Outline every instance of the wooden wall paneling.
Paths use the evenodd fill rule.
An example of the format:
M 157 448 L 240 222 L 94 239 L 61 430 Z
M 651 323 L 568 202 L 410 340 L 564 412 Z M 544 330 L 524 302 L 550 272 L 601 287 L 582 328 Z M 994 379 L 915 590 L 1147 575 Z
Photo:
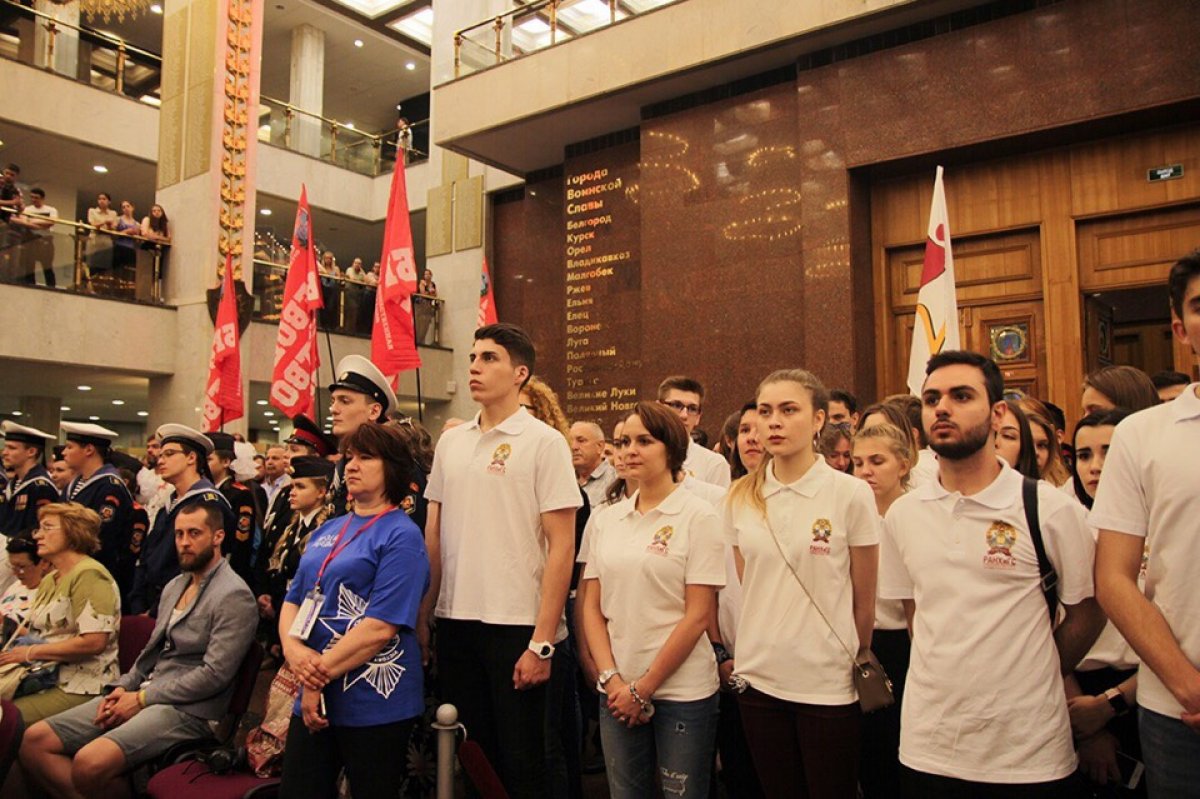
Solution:
M 1056 150 L 1039 157 L 1038 183 L 1042 201 L 1042 213 L 1040 243 L 1043 256 L 1042 285 L 1041 289 L 1044 317 L 1045 365 L 1040 386 L 1047 392 L 1039 397 L 1049 400 L 1064 410 L 1069 429 L 1073 429 L 1079 410 L 1079 389 L 1084 373 L 1082 297 L 1072 205 L 1071 159 L 1067 150 Z
M 1078 247 L 1081 286 L 1090 291 L 1155 284 L 1164 285 L 1171 265 L 1183 255 L 1195 248 L 1200 239 L 1200 203 L 1155 210 L 1135 212 L 1094 219 L 1082 220 L 1078 223 Z
M 958 301 L 960 305 L 999 298 L 1041 294 L 1041 256 L 1037 228 L 994 233 L 953 235 L 952 244 Z M 924 243 L 898 247 L 888 252 L 892 308 L 915 307 L 919 290 L 924 254 Z
M 1046 387 L 1046 351 L 1045 316 L 1042 300 L 1028 300 L 1019 302 L 975 306 L 971 308 L 971 324 L 964 346 L 994 359 L 1005 378 L 1006 385 Z M 1023 340 L 1023 346 L 1016 345 Z
M 889 291 L 888 253 L 883 243 L 888 237 L 887 224 L 899 216 L 901 186 L 894 182 L 872 186 L 870 193 L 871 213 L 871 240 L 874 296 L 874 309 L 877 333 L 875 362 L 877 397 L 883 397 L 894 388 L 895 363 L 901 359 L 897 354 L 904 336 L 896 336 Z
M 1072 212 L 1078 217 L 1111 213 L 1120 210 L 1133 210 L 1189 201 L 1200 198 L 1200 125 L 1192 125 L 1079 145 L 1071 148 L 1071 170 Z M 1179 179 L 1151 183 L 1147 179 L 1147 170 L 1182 163 L 1185 175 Z

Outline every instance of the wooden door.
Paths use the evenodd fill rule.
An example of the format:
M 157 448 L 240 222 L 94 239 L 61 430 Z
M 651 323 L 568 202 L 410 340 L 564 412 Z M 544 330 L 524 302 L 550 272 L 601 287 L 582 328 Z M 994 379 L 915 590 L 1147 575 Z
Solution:
M 1088 295 L 1084 301 L 1084 338 L 1085 372 L 1090 373 L 1100 368 L 1114 363 L 1113 339 L 1114 325 L 1114 312 L 1112 307 L 1101 299 Z

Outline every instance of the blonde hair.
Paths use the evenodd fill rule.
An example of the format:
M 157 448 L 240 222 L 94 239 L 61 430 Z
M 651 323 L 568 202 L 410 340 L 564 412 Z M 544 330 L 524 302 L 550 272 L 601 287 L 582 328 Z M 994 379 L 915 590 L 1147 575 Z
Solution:
M 852 440 L 852 449 L 859 441 L 874 440 L 879 440 L 888 445 L 891 454 L 907 468 L 900 481 L 901 487 L 907 489 L 911 478 L 911 470 L 917 459 L 918 453 L 911 435 L 890 423 L 881 423 L 861 430 L 855 434 Z
M 814 412 L 818 410 L 827 413 L 829 397 L 828 391 L 820 380 L 813 373 L 799 368 L 778 370 L 768 375 L 759 385 L 755 393 L 756 399 L 767 385 L 782 382 L 795 383 L 809 392 Z M 772 458 L 770 453 L 764 452 L 763 458 L 757 468 L 734 482 L 729 493 L 730 504 L 743 503 L 749 504 L 766 516 L 766 503 L 763 491 L 768 466 Z M 814 452 L 816 452 L 816 439 L 814 435 Z
M 532 415 L 536 418 L 559 431 L 566 439 L 570 439 L 569 424 L 564 413 L 561 408 L 556 394 L 546 383 L 536 376 L 531 376 L 522 390 L 529 395 Z
M 78 503 L 72 502 L 46 504 L 38 510 L 38 519 L 40 523 L 48 514 L 57 517 L 60 521 L 69 550 L 86 555 L 91 555 L 100 550 L 99 530 L 101 523 L 100 516 L 94 511 Z

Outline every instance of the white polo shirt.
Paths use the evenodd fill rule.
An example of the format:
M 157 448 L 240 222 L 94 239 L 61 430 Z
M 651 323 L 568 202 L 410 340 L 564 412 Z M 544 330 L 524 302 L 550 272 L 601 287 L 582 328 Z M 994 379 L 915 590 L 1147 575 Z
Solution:
M 1115 428 L 1089 523 L 1098 528 L 1146 538 L 1150 553 L 1146 563 L 1145 594 L 1159 608 L 1188 660 L 1200 669 L 1200 529 L 1200 474 L 1195 453 L 1200 452 L 1200 398 L 1195 394 L 1200 385 L 1194 383 L 1174 400 L 1130 415 Z M 1153 671 L 1143 664 L 1138 677 L 1138 705 L 1176 720 L 1184 709 Z
M 729 652 L 733 653 L 736 636 L 736 625 L 741 606 L 741 584 L 737 576 L 732 545 L 724 544 L 725 554 L 726 574 L 725 585 L 718 593 L 718 624 L 723 643 Z M 711 504 L 714 509 L 719 508 L 727 493 L 727 489 L 703 481 L 691 476 L 685 476 L 682 484 L 685 489 L 694 493 Z
M 785 486 L 775 478 L 774 463 L 768 465 L 763 491 L 770 523 L 790 563 L 851 654 L 839 644 L 781 558 L 760 510 L 748 503 L 725 501 L 725 540 L 738 547 L 746 564 L 742 584 L 742 606 L 738 621 L 736 673 L 746 678 L 752 687 L 775 698 L 793 702 L 823 705 L 846 705 L 858 699 L 851 677 L 851 660 L 859 645 L 853 614 L 853 590 L 850 578 L 850 547 L 876 545 L 879 541 L 879 519 L 871 489 L 863 480 L 832 470 L 821 458 L 798 480 Z
M 599 580 L 601 610 L 608 623 L 608 631 L 616 667 L 626 680 L 634 680 L 645 673 L 679 622 L 685 617 L 685 585 L 705 585 L 719 588 L 725 584 L 724 551 L 719 518 L 710 504 L 680 485 L 657 506 L 643 515 L 635 509 L 638 493 L 601 511 L 592 530 L 591 550 L 583 578 Z M 692 701 L 712 696 L 719 688 L 715 657 L 707 634 L 701 635 L 687 658 L 659 687 L 654 698 L 676 701 Z
M 937 480 L 898 498 L 885 516 L 879 592 L 886 599 L 915 599 L 913 646 L 901 715 L 900 761 L 914 770 L 966 780 L 993 783 L 1045 782 L 1064 778 L 1075 770 L 1076 763 L 1058 655 L 1041 586 L 1036 555 L 1025 519 L 1021 475 L 1004 463 L 992 485 L 969 497 L 949 492 Z M 1059 576 L 1058 593 L 1063 604 L 1074 605 L 1092 596 L 1093 537 L 1086 526 L 1083 507 L 1043 481 L 1038 484 L 1039 519 L 1047 554 Z
M 918 451 L 918 458 L 916 464 L 912 467 L 909 484 L 910 489 L 915 489 L 938 479 L 938 458 L 931 448 L 926 447 Z
M 563 435 L 521 409 L 487 432 L 481 431 L 478 413 L 474 419 L 444 433 L 438 443 L 425 495 L 428 500 L 441 503 L 440 530 L 442 581 L 434 616 L 441 618 L 482 621 L 490 624 L 534 625 L 540 605 L 541 582 L 546 560 L 547 546 L 540 513 L 582 506 L 582 497 L 573 470 L 569 448 Z
M 731 483 L 731 470 L 728 461 L 723 457 L 714 451 L 698 445 L 694 440 L 689 440 L 687 454 L 683 467 L 686 474 L 702 481 L 727 489 Z

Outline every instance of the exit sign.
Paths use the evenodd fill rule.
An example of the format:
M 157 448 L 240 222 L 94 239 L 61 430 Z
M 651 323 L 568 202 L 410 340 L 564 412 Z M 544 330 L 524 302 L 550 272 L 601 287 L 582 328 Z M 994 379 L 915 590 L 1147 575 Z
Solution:
M 1175 164 L 1173 165 L 1155 168 L 1148 170 L 1147 177 L 1148 182 L 1178 179 L 1183 177 L 1183 164 Z

